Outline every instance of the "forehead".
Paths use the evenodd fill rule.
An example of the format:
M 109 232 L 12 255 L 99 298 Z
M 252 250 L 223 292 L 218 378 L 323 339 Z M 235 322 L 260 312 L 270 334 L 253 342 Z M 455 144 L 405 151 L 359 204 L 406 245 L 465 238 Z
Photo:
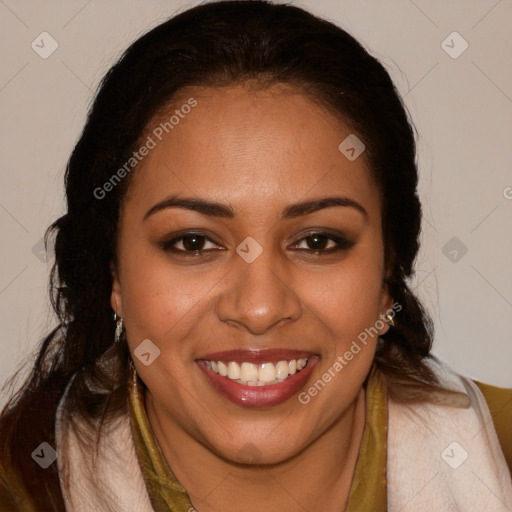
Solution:
M 128 197 L 133 206 L 141 206 L 156 202 L 169 194 L 195 195 L 233 204 L 236 209 L 257 205 L 280 208 L 284 205 L 307 197 L 338 193 L 372 203 L 378 202 L 378 192 L 370 175 L 364 153 L 354 160 L 349 160 L 339 147 L 347 138 L 355 136 L 350 129 L 331 111 L 292 86 L 279 84 L 263 89 L 255 89 L 245 84 L 222 87 L 190 87 L 183 91 L 148 127 L 142 141 L 152 141 L 151 148 L 135 170 Z

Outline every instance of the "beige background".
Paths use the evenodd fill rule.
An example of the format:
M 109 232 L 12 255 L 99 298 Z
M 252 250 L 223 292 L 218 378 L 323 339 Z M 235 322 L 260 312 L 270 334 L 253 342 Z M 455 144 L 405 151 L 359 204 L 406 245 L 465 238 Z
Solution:
M 420 189 L 425 212 L 422 248 L 413 285 L 434 317 L 436 325 L 435 352 L 460 372 L 495 385 L 512 386 L 512 179 L 510 150 L 512 141 L 512 2 L 505 0 L 452 1 L 403 0 L 383 1 L 339 0 L 293 2 L 342 25 L 386 65 L 405 101 L 419 132 Z M 26 1 L 0 0 L 0 36 L 1 40 L 0 91 L 1 124 L 0 223 L 1 246 L 0 289 L 1 341 L 0 382 L 4 381 L 36 345 L 39 338 L 53 325 L 46 289 L 50 264 L 37 257 L 37 246 L 47 226 L 64 211 L 63 176 L 66 161 L 80 133 L 94 89 L 109 66 L 132 40 L 176 11 L 198 2 L 152 1 Z M 30 46 L 42 32 L 48 32 L 59 44 L 55 52 L 44 60 Z M 455 60 L 446 53 L 441 43 L 456 30 L 470 46 Z M 469 249 L 464 256 L 458 247 L 445 246 L 454 236 Z M 462 48 L 462 39 L 447 38 L 453 54 Z

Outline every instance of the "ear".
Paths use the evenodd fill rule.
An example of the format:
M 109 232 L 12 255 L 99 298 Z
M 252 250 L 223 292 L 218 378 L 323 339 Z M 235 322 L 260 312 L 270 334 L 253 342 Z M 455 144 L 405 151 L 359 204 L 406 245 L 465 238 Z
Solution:
M 123 316 L 122 299 L 121 290 L 121 286 L 117 269 L 114 261 L 111 261 L 109 265 L 110 270 L 112 275 L 112 286 L 111 299 L 110 301 L 112 309 L 120 316 Z

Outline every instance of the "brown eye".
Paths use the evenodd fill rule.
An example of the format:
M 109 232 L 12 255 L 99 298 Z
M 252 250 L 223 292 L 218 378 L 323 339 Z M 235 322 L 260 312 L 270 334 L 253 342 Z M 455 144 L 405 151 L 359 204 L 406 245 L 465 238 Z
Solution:
M 307 240 L 309 248 L 316 250 L 325 250 L 327 245 L 329 245 L 329 241 L 333 240 L 325 236 L 319 234 L 315 234 L 307 237 L 303 240 Z
M 202 250 L 205 244 L 205 237 L 198 235 L 191 235 L 182 237 L 182 244 L 185 250 L 190 251 L 195 251 Z
M 309 252 L 315 255 L 325 255 L 334 253 L 340 251 L 348 250 L 354 246 L 355 242 L 350 241 L 342 236 L 334 235 L 330 233 L 315 232 L 299 240 L 294 246 L 294 250 Z M 184 256 L 201 256 L 202 253 L 214 250 L 218 250 L 219 246 L 215 242 L 205 235 L 198 233 L 183 233 L 178 236 L 176 236 L 159 244 L 164 251 L 171 252 Z M 299 247 L 305 243 L 305 247 Z M 209 248 L 208 244 L 213 244 Z
M 329 233 L 316 232 L 302 238 L 296 245 L 300 245 L 301 242 L 306 242 L 306 248 L 299 248 L 295 250 L 311 251 L 317 254 L 328 254 L 343 250 L 347 250 L 354 246 L 356 242 L 349 241 L 343 237 L 334 235 Z
M 204 247 L 208 243 L 216 244 L 214 242 L 204 235 L 193 233 L 187 234 L 172 238 L 171 240 L 165 241 L 160 244 L 163 250 L 179 253 L 192 253 L 191 255 L 197 254 L 203 251 L 212 249 Z

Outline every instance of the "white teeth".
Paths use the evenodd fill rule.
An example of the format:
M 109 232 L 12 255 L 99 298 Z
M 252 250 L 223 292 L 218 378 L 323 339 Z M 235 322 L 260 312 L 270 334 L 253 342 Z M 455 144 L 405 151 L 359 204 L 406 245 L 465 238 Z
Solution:
M 269 362 L 258 364 L 247 362 L 238 363 L 233 361 L 228 362 L 216 361 L 205 361 L 206 366 L 223 377 L 227 377 L 242 385 L 259 386 L 270 385 L 284 381 L 289 375 L 293 375 L 304 368 L 308 362 L 308 358 L 300 358 L 302 359 L 282 360 L 275 363 Z
M 276 375 L 276 371 L 273 363 L 269 362 L 270 363 L 263 363 L 260 367 L 258 373 L 258 380 L 262 382 L 266 382 L 267 383 L 272 381 L 275 380 Z
M 217 364 L 218 372 L 221 376 L 225 376 L 224 377 L 228 375 L 228 372 L 227 367 L 223 362 L 219 361 Z
M 227 377 L 233 380 L 241 379 L 240 378 L 240 366 L 235 362 L 229 362 L 228 367 L 228 372 Z
M 258 366 L 254 364 L 246 362 L 243 362 L 241 366 L 240 376 L 241 380 L 246 381 L 258 381 Z
M 287 361 L 282 360 L 278 362 L 275 367 L 276 371 L 276 378 L 282 380 L 286 379 L 288 377 L 289 373 L 289 367 Z

